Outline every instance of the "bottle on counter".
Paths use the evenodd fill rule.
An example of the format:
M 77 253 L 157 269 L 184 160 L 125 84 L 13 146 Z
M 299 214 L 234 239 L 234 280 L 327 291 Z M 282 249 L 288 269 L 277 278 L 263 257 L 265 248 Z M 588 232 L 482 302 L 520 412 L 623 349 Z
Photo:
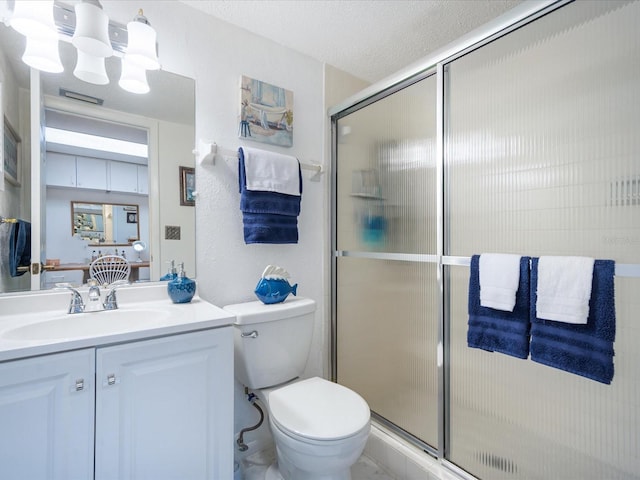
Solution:
M 177 273 L 174 260 L 169 261 L 171 262 L 166 262 L 170 264 L 168 271 L 167 272 L 167 273 L 160 278 L 160 281 L 168 281 L 172 280 L 176 278 L 178 274 Z
M 173 279 L 168 282 L 167 287 L 168 293 L 173 303 L 187 303 L 191 301 L 195 293 L 196 287 L 196 282 L 193 280 L 188 278 L 184 269 L 184 263 L 180 263 L 179 271 L 176 278 Z

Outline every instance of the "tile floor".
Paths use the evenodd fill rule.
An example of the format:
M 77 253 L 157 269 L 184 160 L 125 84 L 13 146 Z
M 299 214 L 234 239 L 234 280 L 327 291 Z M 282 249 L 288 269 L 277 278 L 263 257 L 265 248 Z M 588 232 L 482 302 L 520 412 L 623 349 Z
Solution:
M 275 457 L 275 453 L 269 449 L 269 451 L 259 452 L 248 457 L 244 461 L 243 480 L 263 480 L 267 469 L 273 461 Z M 397 480 L 388 474 L 366 455 L 362 455 L 358 461 L 352 468 L 352 480 Z

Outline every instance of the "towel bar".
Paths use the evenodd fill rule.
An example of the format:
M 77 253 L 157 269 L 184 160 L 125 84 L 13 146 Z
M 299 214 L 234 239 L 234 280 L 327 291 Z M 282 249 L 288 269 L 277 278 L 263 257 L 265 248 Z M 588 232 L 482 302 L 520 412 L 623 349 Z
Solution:
M 18 221 L 17 219 L 13 218 L 8 218 L 0 216 L 0 224 L 9 223 L 17 223 Z
M 226 159 L 231 159 L 238 160 L 238 155 L 237 150 L 225 149 L 218 146 L 215 142 L 209 143 L 200 140 L 198 148 L 193 150 L 193 154 L 196 155 L 197 161 L 201 164 L 209 162 L 214 162 L 216 155 L 219 155 Z M 315 174 L 319 174 L 324 173 L 322 165 L 318 164 L 312 164 L 300 162 L 300 168 L 303 170 L 307 170 L 315 172 Z

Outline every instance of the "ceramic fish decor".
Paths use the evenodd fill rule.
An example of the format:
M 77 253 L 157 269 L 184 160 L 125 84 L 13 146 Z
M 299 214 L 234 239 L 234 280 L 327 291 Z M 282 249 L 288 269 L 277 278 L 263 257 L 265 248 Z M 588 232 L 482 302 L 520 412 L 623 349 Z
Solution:
M 295 297 L 298 284 L 291 286 L 287 280 L 290 276 L 287 271 L 280 267 L 268 265 L 265 269 L 260 280 L 255 289 L 255 293 L 259 300 L 266 304 L 271 304 L 283 302 L 291 292 Z

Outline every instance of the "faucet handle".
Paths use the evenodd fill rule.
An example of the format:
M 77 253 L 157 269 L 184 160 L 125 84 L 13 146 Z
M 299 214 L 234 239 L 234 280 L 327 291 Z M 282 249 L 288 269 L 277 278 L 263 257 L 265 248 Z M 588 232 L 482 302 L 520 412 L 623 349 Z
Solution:
M 69 283 L 55 283 L 56 290 L 63 289 L 67 289 L 71 291 L 71 299 L 68 312 L 69 314 L 80 313 L 84 312 L 85 306 L 81 294 Z
M 103 304 L 104 310 L 114 310 L 118 308 L 116 294 L 116 289 L 121 286 L 127 285 L 130 283 L 126 280 L 122 279 L 111 283 L 109 286 L 111 288 L 107 294 L 105 298 L 105 302 Z

